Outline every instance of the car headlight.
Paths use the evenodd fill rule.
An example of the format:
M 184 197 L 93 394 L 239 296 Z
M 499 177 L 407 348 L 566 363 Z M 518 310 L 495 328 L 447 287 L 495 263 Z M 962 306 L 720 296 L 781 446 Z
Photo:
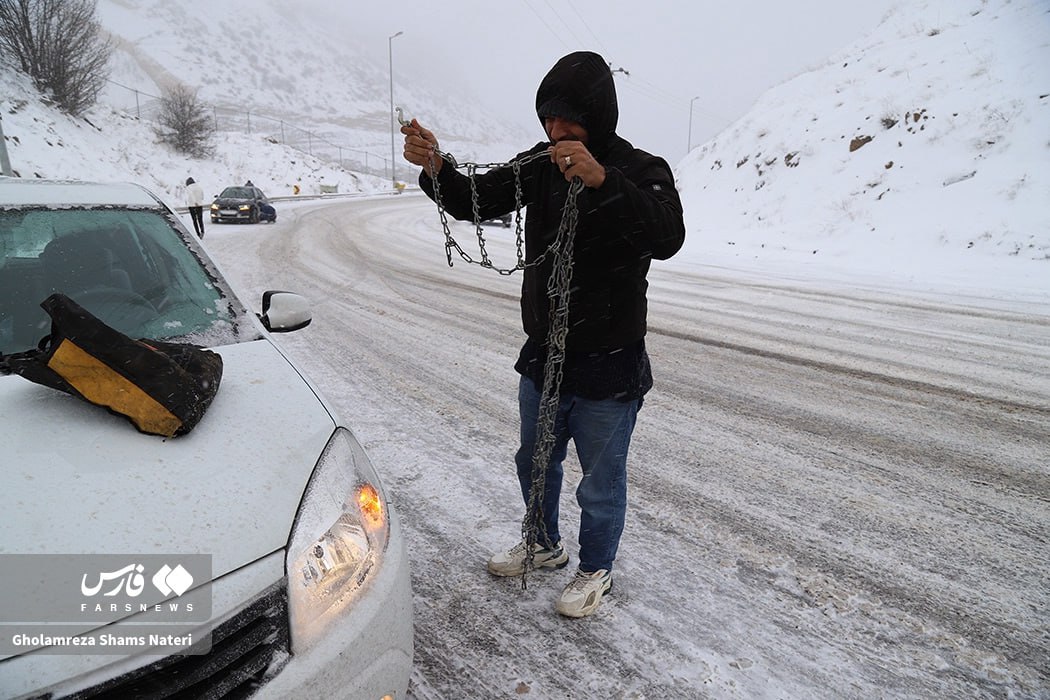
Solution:
M 251 208 L 251 206 L 246 204 L 241 204 L 243 205 L 239 205 L 238 209 L 241 211 L 249 211 Z
M 218 204 L 214 203 L 209 208 L 213 211 L 218 211 L 220 208 Z
M 311 646 L 329 625 L 348 609 L 367 585 L 369 576 L 380 564 L 388 542 L 389 528 L 386 502 L 377 476 L 366 454 L 347 429 L 338 428 L 326 445 L 305 492 L 292 532 L 286 556 L 292 645 L 293 652 L 302 652 Z

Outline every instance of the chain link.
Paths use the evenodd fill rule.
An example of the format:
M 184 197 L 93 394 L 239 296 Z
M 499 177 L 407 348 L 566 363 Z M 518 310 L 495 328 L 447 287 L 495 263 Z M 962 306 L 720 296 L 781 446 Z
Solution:
M 530 267 L 536 267 L 543 263 L 555 244 L 553 243 L 531 263 L 525 263 L 523 223 L 521 213 L 523 197 L 521 182 L 521 167 L 534 161 L 549 157 L 549 152 L 543 151 L 508 162 L 482 163 L 468 162 L 459 165 L 453 156 L 438 149 L 434 149 L 430 161 L 432 173 L 436 164 L 435 157 L 440 158 L 457 170 L 465 170 L 471 185 L 471 199 L 474 231 L 478 242 L 481 260 L 475 259 L 462 248 L 452 235 L 447 216 L 440 194 L 440 187 L 437 177 L 433 178 L 434 200 L 437 206 L 445 240 L 446 259 L 449 267 L 453 267 L 453 249 L 463 261 L 493 270 L 501 275 L 508 276 Z M 502 268 L 493 264 L 487 253 L 485 239 L 479 211 L 479 199 L 476 187 L 476 174 L 478 170 L 488 170 L 502 167 L 511 167 L 514 173 L 515 185 L 515 230 L 516 264 L 509 268 Z
M 533 452 L 530 489 L 522 526 L 522 538 L 525 544 L 525 560 L 521 580 L 522 589 L 527 588 L 527 574 L 534 569 L 534 546 L 541 541 L 546 548 L 552 547 L 544 522 L 543 505 L 547 473 L 556 440 L 555 425 L 559 406 L 569 322 L 569 306 L 575 237 L 578 220 L 577 196 L 584 186 L 578 177 L 571 179 L 556 237 L 544 252 L 530 263 L 525 262 L 521 211 L 522 207 L 521 167 L 536 160 L 549 157 L 548 151 L 544 151 L 505 163 L 458 163 L 451 155 L 435 149 L 430 162 L 430 171 L 434 172 L 434 157 L 440 157 L 453 168 L 465 170 L 470 182 L 472 212 L 481 260 L 472 259 L 452 237 L 437 177 L 432 178 L 434 196 L 445 237 L 446 256 L 449 266 L 453 266 L 453 249 L 466 262 L 494 270 L 505 276 L 541 264 L 549 255 L 553 255 L 552 270 L 547 282 L 548 312 L 547 355 L 537 421 L 537 437 Z M 517 261 L 513 268 L 499 268 L 492 263 L 486 250 L 479 212 L 480 206 L 476 180 L 477 170 L 511 166 L 514 174 Z

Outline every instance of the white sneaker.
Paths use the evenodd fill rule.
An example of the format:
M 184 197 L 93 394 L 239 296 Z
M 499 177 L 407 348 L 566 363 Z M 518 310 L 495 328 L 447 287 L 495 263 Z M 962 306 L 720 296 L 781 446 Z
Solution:
M 498 576 L 521 576 L 524 572 L 526 554 L 524 542 L 520 542 L 508 551 L 494 554 L 488 561 L 488 572 Z M 559 543 L 548 549 L 538 544 L 533 545 L 533 569 L 550 568 L 563 568 L 568 563 L 568 555 Z
M 611 574 L 608 570 L 602 569 L 592 573 L 578 570 L 572 580 L 564 589 L 556 604 L 556 611 L 565 616 L 578 618 L 587 616 L 595 612 L 603 595 L 611 589 Z

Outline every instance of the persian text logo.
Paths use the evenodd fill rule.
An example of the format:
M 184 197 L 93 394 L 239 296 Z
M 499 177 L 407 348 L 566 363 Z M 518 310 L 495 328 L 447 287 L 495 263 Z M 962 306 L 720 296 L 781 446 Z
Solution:
M 87 586 L 88 574 L 84 574 L 82 578 L 81 591 L 84 596 L 91 597 L 99 593 L 107 582 L 117 581 L 116 586 L 102 594 L 106 596 L 114 596 L 119 594 L 123 588 L 129 597 L 136 597 L 141 594 L 145 584 L 142 574 L 144 567 L 140 564 L 130 564 L 113 572 L 101 572 L 98 576 L 98 584 L 92 587 Z
M 122 590 L 130 597 L 138 597 L 145 587 L 144 568 L 143 564 L 130 564 L 122 568 L 108 572 L 100 572 L 97 576 L 97 584 L 88 586 L 88 574 L 82 575 L 81 592 L 85 597 L 92 597 L 100 593 L 108 583 L 117 582 L 110 589 L 102 593 L 103 596 L 117 596 Z M 165 597 L 174 593 L 179 597 L 192 586 L 194 578 L 180 563 L 173 569 L 165 563 L 152 578 L 152 583 Z

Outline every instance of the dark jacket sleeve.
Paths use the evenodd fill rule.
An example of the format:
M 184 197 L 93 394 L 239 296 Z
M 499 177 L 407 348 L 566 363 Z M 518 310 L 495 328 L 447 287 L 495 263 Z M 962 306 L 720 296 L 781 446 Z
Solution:
M 515 175 L 512 167 L 506 166 L 476 173 L 475 180 L 477 195 L 479 220 L 485 220 L 512 212 L 516 209 L 516 196 Z M 436 178 L 442 206 L 456 220 L 474 220 L 473 201 L 470 178 L 446 161 Z M 422 170 L 419 177 L 419 186 L 433 201 L 435 197 L 434 180 Z M 519 160 L 534 153 L 538 150 L 547 148 L 544 144 L 538 144 L 533 149 L 516 155 L 513 160 Z M 523 181 L 531 178 L 526 170 L 522 175 Z
M 586 190 L 586 203 L 580 203 L 590 209 L 590 214 L 598 218 L 601 227 L 624 238 L 637 250 L 650 254 L 653 258 L 663 260 L 672 257 L 684 244 L 685 232 L 682 206 L 670 166 L 661 158 L 635 150 L 635 157 L 624 168 L 606 167 L 606 181 L 596 190 Z

